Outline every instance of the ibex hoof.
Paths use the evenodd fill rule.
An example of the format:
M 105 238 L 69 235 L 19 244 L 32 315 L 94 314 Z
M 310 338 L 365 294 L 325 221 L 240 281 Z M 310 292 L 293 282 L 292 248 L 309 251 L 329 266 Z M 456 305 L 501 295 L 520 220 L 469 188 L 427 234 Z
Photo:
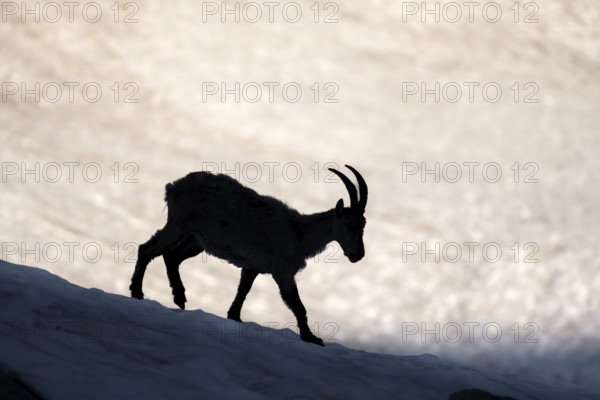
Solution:
M 229 314 L 228 312 L 227 318 L 234 321 L 241 323 L 242 323 L 242 321 L 239 315 Z
M 305 333 L 307 334 L 302 334 L 301 337 L 302 340 L 308 343 L 312 343 L 320 346 L 324 346 L 323 340 L 315 336 L 314 334 L 310 333 Z
M 142 291 L 143 290 L 137 289 L 131 289 L 131 297 L 138 299 L 144 299 L 144 295 Z
M 174 302 L 180 309 L 185 310 L 185 304 L 187 300 L 185 296 L 186 295 L 180 295 L 182 296 L 176 295 L 174 297 Z

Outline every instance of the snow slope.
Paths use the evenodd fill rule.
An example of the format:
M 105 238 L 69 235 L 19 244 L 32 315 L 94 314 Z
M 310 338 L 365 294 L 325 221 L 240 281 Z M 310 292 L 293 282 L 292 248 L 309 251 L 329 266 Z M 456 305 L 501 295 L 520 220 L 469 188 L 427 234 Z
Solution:
M 288 330 L 275 330 L 252 323 L 239 324 L 199 310 L 181 312 L 167 308 L 154 301 L 141 301 L 97 290 L 78 287 L 44 270 L 0 261 L 0 300 L 2 304 L 0 348 L 0 361 L 43 399 L 54 399 L 248 399 L 335 399 L 446 399 L 454 392 L 468 388 L 480 388 L 496 394 L 522 399 L 592 399 L 593 395 L 576 386 L 559 386 L 546 383 L 525 382 L 511 376 L 494 376 L 444 362 L 432 355 L 402 357 L 354 350 L 331 342 L 323 348 L 298 341 L 297 335 Z

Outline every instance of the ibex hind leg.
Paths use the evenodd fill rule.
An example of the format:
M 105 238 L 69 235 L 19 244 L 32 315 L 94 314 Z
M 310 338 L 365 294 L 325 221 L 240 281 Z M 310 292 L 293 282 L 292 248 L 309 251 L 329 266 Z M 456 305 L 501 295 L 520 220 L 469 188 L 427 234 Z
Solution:
M 163 229 L 159 230 L 145 243 L 140 245 L 138 249 L 138 257 L 132 278 L 130 288 L 132 297 L 140 299 L 143 299 L 142 284 L 146 268 L 149 262 L 153 259 L 163 254 L 166 250 L 175 245 L 183 239 L 185 235 L 177 228 L 173 225 L 167 224 Z
M 174 303 L 182 309 L 185 309 L 185 304 L 187 300 L 185 294 L 185 289 L 180 277 L 179 268 L 180 264 L 185 260 L 199 254 L 204 250 L 193 235 L 189 235 L 174 247 L 170 248 L 163 253 L 163 257 L 167 270 L 167 274 L 174 298 Z
M 234 320 L 242 323 L 240 316 L 242 307 L 247 295 L 251 289 L 253 283 L 258 274 L 258 272 L 244 268 L 242 268 L 240 282 L 238 288 L 237 294 L 227 314 L 228 319 Z

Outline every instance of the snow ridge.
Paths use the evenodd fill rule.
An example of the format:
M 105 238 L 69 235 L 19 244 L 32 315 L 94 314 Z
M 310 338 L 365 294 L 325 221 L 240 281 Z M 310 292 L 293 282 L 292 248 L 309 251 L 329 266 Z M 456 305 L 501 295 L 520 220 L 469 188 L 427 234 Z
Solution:
M 403 357 L 353 350 L 336 343 L 327 343 L 324 348 L 302 342 L 295 333 L 287 329 L 273 329 L 253 323 L 240 324 L 199 310 L 183 311 L 170 309 L 150 300 L 141 301 L 95 289 L 84 289 L 44 270 L 0 261 L 0 299 L 2 306 L 0 317 L 0 363 L 5 365 L 3 376 L 12 374 L 43 399 L 186 399 L 190 398 L 219 399 L 366 399 L 447 399 L 454 393 L 465 389 L 476 388 L 517 399 L 593 399 L 592 394 L 579 387 L 527 381 L 512 377 L 486 375 L 475 370 L 446 363 L 432 355 Z M 6 395 L 6 386 L 2 384 L 2 396 Z

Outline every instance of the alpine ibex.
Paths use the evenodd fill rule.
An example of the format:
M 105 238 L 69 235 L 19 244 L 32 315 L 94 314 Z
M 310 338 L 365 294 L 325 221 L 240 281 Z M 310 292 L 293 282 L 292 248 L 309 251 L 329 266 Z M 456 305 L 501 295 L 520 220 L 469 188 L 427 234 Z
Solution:
M 295 274 L 306 266 L 306 260 L 323 251 L 328 243 L 335 241 L 339 243 L 345 256 L 353 263 L 362 259 L 364 255 L 363 233 L 366 222 L 364 215 L 368 191 L 365 180 L 353 167 L 346 165 L 356 177 L 360 194 L 360 200 L 356 188 L 349 178 L 339 171 L 330 168 L 344 183 L 350 195 L 350 207 L 345 207 L 341 198 L 332 210 L 313 214 L 302 214 L 273 197 L 261 195 L 227 175 L 204 172 L 193 172 L 182 178 L 166 185 L 165 199 L 168 209 L 168 217 L 165 227 L 159 230 L 145 243 L 139 246 L 138 258 L 130 287 L 132 297 L 143 299 L 142 282 L 147 265 L 154 257 L 163 256 L 175 303 L 184 310 L 186 300 L 184 287 L 179 274 L 179 266 L 181 262 L 204 251 L 241 268 L 241 278 L 236 296 L 227 314 L 228 318 L 241 322 L 240 315 L 243 303 L 258 273 L 272 275 L 279 288 L 282 299 L 295 315 L 302 340 L 320 345 L 324 342 L 310 331 L 307 321 L 306 311 L 300 299 L 295 280 Z

